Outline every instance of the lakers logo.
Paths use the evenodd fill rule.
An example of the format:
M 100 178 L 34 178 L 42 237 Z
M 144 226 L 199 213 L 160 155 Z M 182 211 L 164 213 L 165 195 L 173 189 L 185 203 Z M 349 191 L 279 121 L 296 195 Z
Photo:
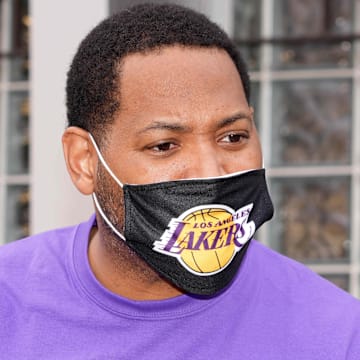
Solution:
M 188 210 L 182 214 L 177 218 L 172 219 L 159 241 L 154 242 L 153 250 L 169 256 L 176 257 L 185 269 L 197 275 L 205 276 L 214 274 L 223 270 L 226 266 L 230 264 L 234 256 L 253 235 L 255 231 L 255 225 L 253 221 L 248 222 L 249 216 L 254 204 L 249 204 L 235 211 L 235 210 L 227 206 L 221 205 L 209 205 L 199 206 Z

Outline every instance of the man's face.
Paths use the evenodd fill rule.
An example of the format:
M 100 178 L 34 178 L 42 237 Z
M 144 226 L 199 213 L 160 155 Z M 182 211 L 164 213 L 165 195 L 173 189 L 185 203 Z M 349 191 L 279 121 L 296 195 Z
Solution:
M 190 178 L 214 177 L 248 169 L 258 168 L 262 166 L 262 156 L 257 132 L 252 119 L 252 110 L 248 105 L 237 69 L 228 54 L 224 50 L 183 47 L 168 47 L 145 54 L 133 54 L 126 57 L 121 67 L 120 84 L 120 109 L 114 123 L 108 131 L 106 144 L 102 149 L 105 160 L 122 183 L 139 184 Z

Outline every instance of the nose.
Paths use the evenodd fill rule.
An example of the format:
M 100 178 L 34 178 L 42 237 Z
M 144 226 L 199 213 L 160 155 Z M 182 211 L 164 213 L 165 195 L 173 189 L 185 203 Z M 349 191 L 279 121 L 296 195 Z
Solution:
M 226 175 L 224 160 L 221 155 L 220 149 L 216 149 L 216 147 L 208 144 L 203 144 L 198 146 L 187 154 L 185 173 L 183 175 L 184 178 L 205 178 Z

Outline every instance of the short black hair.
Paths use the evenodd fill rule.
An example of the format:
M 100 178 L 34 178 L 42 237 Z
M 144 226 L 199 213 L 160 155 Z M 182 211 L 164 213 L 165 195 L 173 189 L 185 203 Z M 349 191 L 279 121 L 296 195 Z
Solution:
M 218 48 L 226 51 L 232 59 L 239 73 L 247 100 L 249 103 L 250 91 L 250 81 L 246 66 L 235 44 L 219 26 L 212 22 L 205 16 L 190 9 L 178 5 L 170 4 L 155 5 L 148 3 L 131 7 L 104 20 L 91 31 L 81 43 L 74 57 L 68 73 L 66 89 L 66 98 L 68 125 L 82 128 L 96 135 L 104 135 L 108 125 L 112 124 L 115 114 L 120 107 L 119 99 L 120 89 L 120 75 L 119 66 L 126 55 L 133 53 L 144 53 L 167 46 L 178 45 L 182 46 Z

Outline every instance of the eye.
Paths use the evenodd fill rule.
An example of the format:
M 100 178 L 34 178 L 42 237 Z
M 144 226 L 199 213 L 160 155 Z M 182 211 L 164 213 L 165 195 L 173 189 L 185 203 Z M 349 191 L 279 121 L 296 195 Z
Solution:
M 163 142 L 150 147 L 150 151 L 151 150 L 158 153 L 164 153 L 172 150 L 176 148 L 176 144 L 175 144 L 171 142 Z
M 239 133 L 234 132 L 229 134 L 228 134 L 220 139 L 220 142 L 225 143 L 232 144 L 236 144 L 240 143 L 249 138 L 249 136 L 248 134 L 243 132 Z

